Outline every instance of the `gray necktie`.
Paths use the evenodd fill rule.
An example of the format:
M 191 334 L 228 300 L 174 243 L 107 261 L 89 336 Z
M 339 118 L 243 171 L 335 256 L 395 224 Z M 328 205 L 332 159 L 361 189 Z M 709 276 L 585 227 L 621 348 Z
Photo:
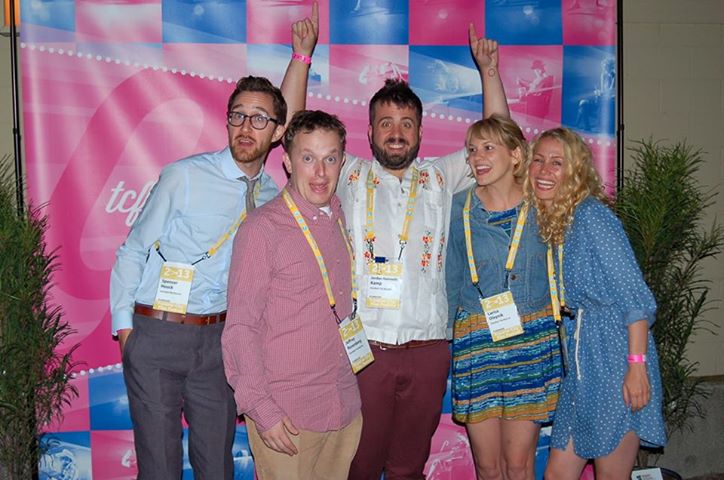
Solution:
M 251 179 L 245 176 L 243 176 L 238 178 L 247 185 L 246 195 L 245 196 L 246 212 L 248 213 L 255 209 L 255 205 L 254 192 L 255 186 L 259 177 Z

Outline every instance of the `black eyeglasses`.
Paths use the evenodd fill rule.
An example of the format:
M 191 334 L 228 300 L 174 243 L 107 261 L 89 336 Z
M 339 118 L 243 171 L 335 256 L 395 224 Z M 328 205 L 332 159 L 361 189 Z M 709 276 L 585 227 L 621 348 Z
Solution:
M 251 115 L 240 112 L 231 111 L 227 113 L 227 120 L 229 125 L 236 127 L 241 127 L 247 118 L 250 120 L 251 125 L 254 129 L 261 130 L 265 129 L 270 121 L 279 124 L 278 120 L 269 117 L 263 114 L 255 114 Z

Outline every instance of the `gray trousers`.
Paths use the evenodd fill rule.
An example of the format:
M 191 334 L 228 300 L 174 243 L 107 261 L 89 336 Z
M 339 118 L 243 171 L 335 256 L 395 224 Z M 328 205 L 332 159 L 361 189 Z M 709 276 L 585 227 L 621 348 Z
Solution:
M 234 437 L 236 412 L 232 391 L 225 378 L 220 341 L 224 323 L 204 326 L 183 325 L 134 314 L 133 322 L 134 328 L 128 339 L 123 352 L 124 377 L 127 389 L 139 472 L 138 480 L 177 480 L 181 478 L 183 457 L 181 411 L 189 424 L 188 444 L 190 461 L 196 480 L 233 480 L 232 446 Z

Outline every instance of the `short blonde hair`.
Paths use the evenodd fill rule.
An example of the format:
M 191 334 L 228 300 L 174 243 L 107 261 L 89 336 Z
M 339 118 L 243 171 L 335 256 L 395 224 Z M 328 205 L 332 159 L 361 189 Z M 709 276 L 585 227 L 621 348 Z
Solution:
M 543 131 L 530 145 L 527 166 L 530 166 L 537 146 L 543 139 L 553 139 L 557 141 L 563 146 L 564 158 L 564 177 L 555 197 L 548 207 L 542 204 L 535 195 L 530 178 L 525 181 L 524 190 L 526 199 L 536 207 L 540 233 L 544 242 L 559 245 L 563 244 L 566 231 L 572 222 L 575 209 L 587 196 L 593 196 L 607 204 L 611 202 L 605 194 L 601 179 L 593 164 L 593 156 L 590 149 L 578 134 L 567 128 L 561 127 Z
M 518 182 L 522 181 L 526 173 L 524 166 L 527 155 L 528 144 L 522 131 L 516 122 L 509 118 L 496 114 L 494 114 L 489 117 L 475 122 L 467 130 L 465 142 L 466 146 L 470 143 L 473 138 L 482 139 L 487 139 L 504 146 L 512 152 L 517 149 L 520 149 L 520 162 L 514 166 L 513 174 Z

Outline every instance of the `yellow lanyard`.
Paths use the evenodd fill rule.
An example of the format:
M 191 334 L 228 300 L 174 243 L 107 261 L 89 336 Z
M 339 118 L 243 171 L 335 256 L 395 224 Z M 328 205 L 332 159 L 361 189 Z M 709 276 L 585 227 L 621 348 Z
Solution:
M 338 225 L 344 239 L 345 243 L 350 259 L 352 283 L 353 312 L 352 317 L 355 317 L 356 312 L 357 308 L 357 281 L 355 271 L 355 258 L 354 253 L 352 249 L 351 242 L 344 228 L 342 223 L 341 218 L 338 218 Z
M 220 248 L 228 239 L 232 237 L 247 217 L 247 212 L 245 207 L 239 217 L 231 227 L 221 235 L 221 237 L 197 260 L 190 264 L 195 265 L 202 261 L 210 258 L 217 253 Z M 260 193 L 261 187 L 261 181 L 258 181 L 255 186 L 254 193 L 255 204 Z M 166 258 L 160 253 L 160 241 L 157 240 L 154 244 L 154 247 L 163 260 L 166 261 Z
M 313 237 L 307 224 L 297 206 L 288 191 L 286 189 L 281 192 L 287 206 L 305 237 L 307 242 L 314 253 L 320 271 L 330 307 L 338 324 L 342 322 L 336 311 L 336 304 L 330 280 L 322 254 L 316 242 Z M 338 224 L 353 264 L 353 255 L 340 219 L 338 219 Z M 353 298 L 356 302 L 356 284 L 353 273 L 352 277 L 353 287 Z
M 375 205 L 374 200 L 375 191 L 374 174 L 371 167 L 367 177 L 366 188 L 367 186 L 366 199 L 366 239 L 367 245 L 370 255 L 370 261 L 374 261 L 374 242 L 375 238 L 374 229 L 374 209 Z M 400 261 L 404 249 L 409 239 L 409 226 L 414 214 L 414 209 L 417 196 L 417 190 L 420 172 L 413 166 L 409 194 L 406 207 L 406 211 L 401 232 L 399 238 L 400 251 L 397 260 Z
M 471 199 L 474 188 L 471 188 L 468 192 L 463 210 L 463 222 L 468 261 L 469 268 L 472 282 L 482 297 L 483 295 L 478 286 L 479 280 L 473 252 L 470 222 Z M 527 203 L 524 203 L 521 208 L 513 235 L 512 236 L 505 267 L 506 274 L 512 271 L 526 221 L 529 208 Z
M 547 253 L 547 267 L 549 282 L 549 287 L 554 319 L 557 323 L 561 321 L 561 310 L 566 307 L 565 300 L 565 287 L 563 277 L 563 249 L 562 244 L 558 246 L 559 273 L 560 293 L 559 295 L 558 283 L 556 280 L 556 274 L 554 265 L 553 252 L 552 246 L 549 243 Z

